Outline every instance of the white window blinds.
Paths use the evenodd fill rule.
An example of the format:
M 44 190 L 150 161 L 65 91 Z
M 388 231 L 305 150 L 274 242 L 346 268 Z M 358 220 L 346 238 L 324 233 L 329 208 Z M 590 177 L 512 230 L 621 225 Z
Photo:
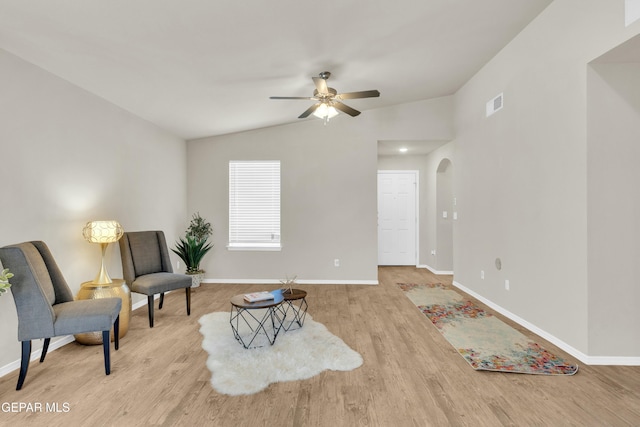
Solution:
M 229 249 L 280 249 L 280 161 L 229 161 Z

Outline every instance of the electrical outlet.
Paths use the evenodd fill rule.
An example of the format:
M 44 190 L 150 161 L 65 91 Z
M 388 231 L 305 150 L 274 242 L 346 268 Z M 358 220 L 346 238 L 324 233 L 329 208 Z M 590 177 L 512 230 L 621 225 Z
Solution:
M 510 282 L 507 278 L 507 280 L 505 280 L 505 290 L 510 290 Z
M 338 259 L 334 259 L 334 265 L 335 267 L 339 267 L 340 265 L 340 260 Z
M 176 266 L 178 267 L 176 267 L 179 271 L 180 267 L 180 261 L 176 261 Z
M 482 269 L 480 273 L 480 277 L 483 281 L 485 278 L 485 273 Z

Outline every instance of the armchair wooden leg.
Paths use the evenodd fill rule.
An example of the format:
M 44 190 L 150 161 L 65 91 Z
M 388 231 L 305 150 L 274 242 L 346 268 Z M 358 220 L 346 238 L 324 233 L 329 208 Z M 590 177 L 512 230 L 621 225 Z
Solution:
M 20 390 L 22 388 L 27 372 L 30 358 L 31 348 L 31 341 L 30 340 L 26 341 L 22 341 L 22 349 L 21 366 L 17 385 L 16 390 Z
M 149 295 L 151 296 L 148 296 L 148 310 L 149 324 L 152 329 L 154 325 L 154 299 L 153 295 Z
M 187 313 L 190 317 L 191 305 L 191 287 L 187 287 L 186 289 L 185 287 L 186 295 L 186 299 Z
M 115 350 L 118 350 L 119 348 L 119 324 L 120 322 L 119 315 L 118 315 L 114 323 L 114 344 Z
M 41 355 L 40 362 L 41 363 L 43 363 L 45 359 L 45 357 L 47 353 L 50 342 L 50 338 L 45 338 L 44 341 Z
M 103 344 L 104 356 L 105 371 L 106 375 L 110 375 L 110 330 L 106 330 L 108 331 L 102 331 Z
M 159 305 L 159 309 L 162 309 L 164 300 L 164 293 L 161 293 L 160 296 Z

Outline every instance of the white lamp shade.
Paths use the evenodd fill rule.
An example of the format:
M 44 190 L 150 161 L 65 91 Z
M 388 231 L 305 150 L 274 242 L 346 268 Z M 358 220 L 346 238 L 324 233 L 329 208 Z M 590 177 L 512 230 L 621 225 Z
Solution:
M 333 106 L 329 106 L 325 103 L 323 103 L 314 111 L 313 115 L 319 118 L 324 119 L 330 119 L 338 115 L 339 114 L 337 110 Z
M 118 241 L 122 236 L 124 231 L 121 225 L 117 221 L 111 220 L 106 221 L 91 221 L 87 223 L 83 229 L 83 236 L 89 243 L 112 243 Z

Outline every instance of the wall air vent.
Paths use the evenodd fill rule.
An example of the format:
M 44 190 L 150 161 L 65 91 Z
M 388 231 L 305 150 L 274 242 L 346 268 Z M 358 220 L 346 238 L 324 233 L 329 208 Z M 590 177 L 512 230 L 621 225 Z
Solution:
M 496 112 L 503 108 L 503 93 L 499 94 L 499 95 L 487 102 L 486 107 L 486 116 L 488 117 L 492 115 Z

